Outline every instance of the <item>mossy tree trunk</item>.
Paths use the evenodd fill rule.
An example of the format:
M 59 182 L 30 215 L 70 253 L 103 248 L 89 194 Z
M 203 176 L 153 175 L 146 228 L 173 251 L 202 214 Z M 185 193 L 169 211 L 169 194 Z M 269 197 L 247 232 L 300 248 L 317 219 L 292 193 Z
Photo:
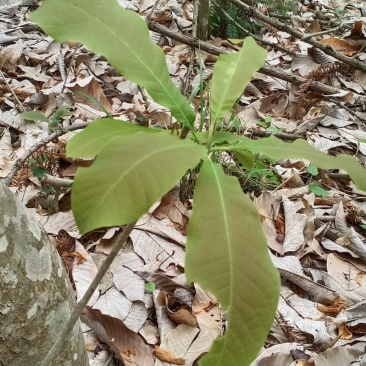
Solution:
M 0 327 L 0 366 L 38 365 L 43 359 L 57 337 L 61 327 L 67 322 L 75 305 L 75 300 L 72 289 L 57 252 L 46 234 L 22 204 L 7 187 L 0 183 Z M 77 322 L 69 338 L 64 340 L 64 347 L 53 364 L 59 366 L 81 366 L 88 365 L 88 359 L 79 323 Z

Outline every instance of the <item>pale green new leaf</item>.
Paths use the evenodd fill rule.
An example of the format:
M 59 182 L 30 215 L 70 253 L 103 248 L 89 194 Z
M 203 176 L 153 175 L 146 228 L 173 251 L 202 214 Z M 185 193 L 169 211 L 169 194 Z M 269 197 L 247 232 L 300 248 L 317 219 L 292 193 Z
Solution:
M 330 195 L 330 193 L 318 185 L 316 184 L 311 184 L 308 186 L 310 191 L 311 192 L 318 196 L 325 197 Z
M 36 111 L 28 111 L 20 114 L 20 117 L 26 120 L 35 121 L 39 121 L 50 122 L 49 118 L 46 117 L 43 113 Z
M 114 137 L 100 152 L 91 167 L 78 169 L 73 186 L 71 198 L 74 216 L 81 234 L 101 227 L 118 226 L 135 221 L 151 207 L 155 202 L 172 188 L 186 171 L 195 167 L 207 154 L 207 149 L 188 140 L 182 140 L 164 133 L 156 134 L 153 139 L 150 134 L 141 132 L 133 135 L 128 138 L 122 137 Z
M 39 9 L 29 15 L 30 19 L 40 25 L 45 32 L 59 42 L 71 41 L 83 43 L 95 53 L 105 56 L 116 70 L 127 78 L 145 88 L 155 101 L 168 108 L 178 120 L 188 126 L 192 125 L 195 118 L 194 112 L 177 87 L 173 84 L 168 71 L 164 53 L 161 48 L 153 43 L 150 39 L 147 25 L 140 16 L 132 11 L 123 9 L 115 0 L 48 0 L 43 2 Z
M 314 165 L 322 169 L 341 169 L 347 172 L 355 184 L 362 190 L 366 190 L 366 169 L 354 157 L 343 154 L 338 155 L 337 157 L 324 154 L 313 147 L 306 141 L 302 139 L 298 139 L 291 143 L 287 143 L 273 136 L 268 138 L 264 138 L 257 140 L 253 140 L 243 136 L 238 136 L 239 144 L 233 146 L 232 150 L 241 150 L 243 149 L 251 151 L 253 153 L 259 153 L 276 160 L 281 159 L 294 158 L 304 159 L 309 161 Z
M 109 144 L 111 139 L 118 136 L 127 138 L 139 132 L 150 133 L 156 133 L 164 131 L 162 130 L 150 128 L 134 125 L 130 123 L 115 119 L 106 118 L 102 118 L 91 123 L 82 131 L 76 134 L 67 144 L 66 150 L 67 156 L 75 158 L 80 158 L 95 157 L 103 148 Z
M 226 176 L 220 166 L 207 159 L 202 165 L 195 189 L 193 203 L 193 213 L 188 226 L 185 270 L 188 281 L 195 281 L 214 294 L 223 308 L 229 310 L 228 326 L 225 336 L 216 340 L 211 350 L 200 362 L 200 366 L 248 366 L 261 349 L 271 327 L 277 306 L 280 284 L 278 272 L 273 265 L 269 256 L 265 237 L 263 233 L 257 209 L 248 196 L 243 193 L 236 178 Z
M 264 49 L 257 45 L 253 38 L 246 37 L 243 46 L 239 52 L 228 54 L 221 54 L 218 59 L 215 65 L 212 80 L 210 97 L 211 121 L 213 122 L 218 120 L 230 111 L 236 101 L 241 95 L 253 76 L 254 73 L 262 67 L 266 59 L 267 53 Z

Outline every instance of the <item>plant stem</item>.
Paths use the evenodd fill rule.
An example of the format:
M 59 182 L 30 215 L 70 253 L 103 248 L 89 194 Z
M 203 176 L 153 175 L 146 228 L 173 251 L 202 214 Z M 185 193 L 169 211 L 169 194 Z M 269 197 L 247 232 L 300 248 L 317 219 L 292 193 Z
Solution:
M 136 223 L 136 221 L 127 225 L 112 250 L 108 256 L 104 261 L 101 266 L 97 274 L 90 285 L 88 289 L 83 297 L 77 305 L 67 323 L 62 330 L 58 336 L 56 341 L 48 352 L 46 356 L 43 360 L 38 366 L 47 366 L 52 365 L 54 360 L 64 345 L 64 341 L 72 330 L 75 324 L 79 318 L 84 308 L 87 304 L 110 266 L 117 255 L 123 247 L 124 244 L 127 240 Z
M 209 134 L 207 142 L 207 146 L 211 152 L 212 150 L 213 152 L 213 148 L 211 151 L 210 147 L 212 143 L 214 135 L 216 131 L 217 121 L 214 121 L 213 123 L 212 121 L 209 130 Z

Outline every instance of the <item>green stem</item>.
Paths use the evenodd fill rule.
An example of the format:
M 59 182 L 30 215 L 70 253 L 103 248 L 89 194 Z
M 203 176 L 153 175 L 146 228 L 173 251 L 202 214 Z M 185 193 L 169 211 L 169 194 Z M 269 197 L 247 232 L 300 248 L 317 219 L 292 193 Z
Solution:
M 207 142 L 208 149 L 211 151 L 210 148 L 211 145 L 216 131 L 217 121 L 214 121 L 211 125 L 209 130 L 209 134 Z
M 215 147 L 209 148 L 209 152 L 224 151 L 234 151 L 238 150 L 231 146 L 224 146 L 222 147 Z

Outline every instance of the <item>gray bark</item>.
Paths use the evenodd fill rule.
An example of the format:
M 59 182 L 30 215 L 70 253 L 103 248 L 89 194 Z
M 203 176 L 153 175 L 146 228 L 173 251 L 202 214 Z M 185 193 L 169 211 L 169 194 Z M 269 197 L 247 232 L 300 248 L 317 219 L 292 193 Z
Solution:
M 205 42 L 208 38 L 209 30 L 208 24 L 209 26 L 209 0 L 195 0 L 200 2 L 198 4 L 197 25 L 197 35 L 200 40 L 204 40 Z
M 75 300 L 72 289 L 59 257 L 52 243 L 33 217 L 29 214 L 24 206 L 12 193 L 9 189 L 0 182 L 0 366 L 36 366 L 45 356 L 57 337 L 60 330 L 65 324 L 75 306 Z M 80 327 L 78 322 L 69 338 L 64 340 L 64 346 L 53 365 L 62 366 L 81 366 L 88 365 L 88 359 Z

